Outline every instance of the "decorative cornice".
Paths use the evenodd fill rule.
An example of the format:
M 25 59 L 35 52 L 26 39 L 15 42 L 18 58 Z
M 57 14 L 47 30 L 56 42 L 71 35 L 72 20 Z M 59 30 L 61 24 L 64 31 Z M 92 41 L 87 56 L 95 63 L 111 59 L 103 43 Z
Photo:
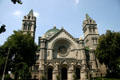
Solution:
M 97 35 L 99 36 L 99 34 L 89 34 L 86 36 L 85 36 L 84 40 L 85 40 L 88 35 Z

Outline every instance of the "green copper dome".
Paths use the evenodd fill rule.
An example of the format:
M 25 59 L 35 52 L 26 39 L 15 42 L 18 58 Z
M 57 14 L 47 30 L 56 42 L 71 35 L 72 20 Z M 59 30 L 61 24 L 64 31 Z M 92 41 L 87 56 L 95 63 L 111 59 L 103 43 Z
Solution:
M 45 35 L 46 38 L 49 38 L 56 34 L 56 33 L 60 31 L 60 30 L 55 27 L 51 29 L 46 32 Z

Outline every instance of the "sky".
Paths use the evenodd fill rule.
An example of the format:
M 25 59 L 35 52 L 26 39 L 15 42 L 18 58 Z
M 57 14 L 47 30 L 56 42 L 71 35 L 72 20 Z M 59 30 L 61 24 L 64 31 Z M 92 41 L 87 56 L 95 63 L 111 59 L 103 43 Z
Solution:
M 85 14 L 88 13 L 90 17 L 96 21 L 98 29 L 98 31 L 100 35 L 105 33 L 107 29 L 108 30 L 114 31 L 116 32 L 120 32 L 120 0 L 22 0 L 23 4 L 22 5 L 18 4 L 14 4 L 10 1 L 12 0 L 0 0 L 0 25 L 5 24 L 6 26 L 6 32 L 0 34 L 0 45 L 3 45 L 4 43 L 11 34 L 13 34 L 13 31 L 16 30 L 21 30 L 22 26 L 22 21 L 24 16 L 28 14 L 31 9 L 33 9 L 34 13 L 34 14 L 37 18 L 36 26 L 37 24 L 36 31 L 35 42 L 38 43 L 38 37 L 42 36 L 46 31 L 52 28 L 55 26 L 59 29 L 63 28 L 62 27 L 70 33 L 73 37 L 78 38 L 81 36 L 83 36 L 82 25 L 83 21 L 85 18 Z

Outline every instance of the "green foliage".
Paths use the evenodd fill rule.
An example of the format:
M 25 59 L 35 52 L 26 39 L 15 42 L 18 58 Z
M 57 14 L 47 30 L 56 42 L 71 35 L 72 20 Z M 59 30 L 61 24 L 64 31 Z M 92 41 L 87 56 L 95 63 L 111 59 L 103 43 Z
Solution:
M 31 77 L 30 75 L 29 68 L 27 64 L 23 62 L 16 64 L 15 65 L 15 69 L 14 67 L 13 71 L 15 75 L 15 79 L 18 79 L 16 78 L 20 77 L 20 79 L 24 80 L 22 79 L 27 80 Z
M 40 80 L 47 80 L 45 76 L 46 75 L 42 75 L 42 79 Z
M 5 27 L 7 26 L 3 25 L 0 27 L 0 35 L 1 33 L 6 31 Z
M 96 49 L 96 55 L 100 62 L 101 63 L 105 63 L 108 69 L 108 76 L 111 77 L 120 77 L 120 32 L 115 32 L 107 31 L 106 34 L 100 36 L 99 40 L 99 44 Z
M 77 80 L 77 77 L 75 73 L 73 76 L 73 80 Z
M 15 63 L 18 63 L 22 61 L 26 63 L 27 63 L 28 66 L 31 66 L 35 61 L 35 54 L 37 47 L 35 43 L 34 42 L 33 37 L 30 37 L 32 36 L 28 34 L 26 35 L 21 32 L 23 31 L 14 31 L 14 34 L 10 36 L 3 46 L 6 51 L 7 51 L 9 47 L 10 49 L 10 56 L 11 58 L 15 57 L 14 60 Z
M 0 77 L 2 77 L 4 66 L 4 61 L 5 61 L 3 57 L 1 55 L 0 57 Z
M 21 0 L 11 0 L 15 5 L 17 1 L 18 4 L 22 4 Z
M 60 76 L 58 75 L 56 76 L 57 80 L 60 80 Z
M 5 80 L 13 80 L 11 79 L 9 74 L 8 74 L 6 75 L 5 76 Z
M 0 54 L 4 56 L 6 56 L 6 53 L 8 53 L 8 49 L 10 49 L 10 52 L 7 66 L 7 70 L 6 73 L 9 70 L 13 71 L 11 72 L 15 74 L 15 80 L 16 80 L 20 77 L 22 80 L 24 80 L 22 79 L 27 80 L 28 76 L 29 78 L 30 76 L 29 68 L 35 63 L 35 55 L 37 48 L 36 44 L 34 43 L 33 36 L 32 38 L 30 34 L 23 34 L 23 32 L 21 31 L 14 31 L 14 34 L 11 35 L 4 44 L 1 48 L 3 49 Z
M 3 50 L 0 46 L 0 80 L 1 80 L 3 72 L 5 60 L 5 58 L 3 54 Z
M 89 51 L 89 47 L 87 45 L 85 48 L 86 51 Z

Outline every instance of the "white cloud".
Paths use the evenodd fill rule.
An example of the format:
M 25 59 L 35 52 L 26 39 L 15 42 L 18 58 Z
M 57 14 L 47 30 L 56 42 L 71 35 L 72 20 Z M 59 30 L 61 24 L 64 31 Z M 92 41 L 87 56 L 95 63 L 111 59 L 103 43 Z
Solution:
M 81 0 L 74 0 L 75 4 L 78 5 L 80 1 Z
M 39 13 L 38 12 L 34 12 L 34 16 L 39 17 Z
M 14 16 L 21 17 L 23 14 L 23 12 L 19 10 L 16 10 L 13 14 Z M 39 17 L 39 13 L 38 12 L 34 12 L 34 16 Z
M 18 17 L 20 17 L 22 14 L 22 12 L 18 10 L 16 11 L 12 14 Z

